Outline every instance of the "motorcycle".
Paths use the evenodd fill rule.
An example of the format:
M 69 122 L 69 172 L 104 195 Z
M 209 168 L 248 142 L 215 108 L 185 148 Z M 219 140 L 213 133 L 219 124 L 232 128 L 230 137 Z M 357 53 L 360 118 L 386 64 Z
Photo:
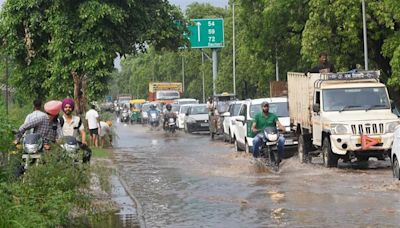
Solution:
M 38 165 L 38 160 L 40 160 L 43 152 L 43 144 L 44 146 L 43 140 L 40 134 L 35 133 L 31 133 L 24 136 L 23 135 L 22 144 L 22 160 L 23 164 L 21 164 L 20 168 L 19 166 L 18 175 L 22 175 L 29 167 L 31 165 L 35 163 Z M 14 130 L 13 131 L 14 135 L 16 135 L 17 144 L 17 148 L 21 140 L 20 139 L 17 135 L 18 131 Z
M 176 119 L 171 117 L 169 118 L 168 118 L 167 122 L 165 128 L 166 126 L 165 130 L 170 133 L 175 133 L 177 127 L 176 124 Z
M 121 114 L 121 122 L 128 123 L 130 120 L 130 118 L 127 110 L 123 110 Z
M 264 160 L 265 165 L 271 167 L 272 167 L 275 172 L 279 171 L 279 167 L 281 160 L 279 156 L 278 149 L 277 150 L 278 140 L 280 136 L 280 135 L 276 127 L 268 127 L 266 128 L 265 128 L 263 133 L 259 133 L 259 137 L 261 137 L 263 141 L 260 152 L 261 156 Z
M 159 126 L 160 122 L 159 117 L 159 115 L 157 111 L 151 111 L 153 110 L 149 111 L 149 118 L 148 122 L 150 125 L 152 129 L 153 129 Z
M 92 152 L 90 148 L 86 145 L 78 141 L 75 137 L 71 136 L 65 136 L 62 141 L 61 148 L 65 151 L 65 155 L 70 158 L 76 162 L 79 162 L 80 158 L 81 157 L 82 157 L 82 162 L 87 164 L 90 160 Z M 81 151 L 84 153 L 81 155 Z

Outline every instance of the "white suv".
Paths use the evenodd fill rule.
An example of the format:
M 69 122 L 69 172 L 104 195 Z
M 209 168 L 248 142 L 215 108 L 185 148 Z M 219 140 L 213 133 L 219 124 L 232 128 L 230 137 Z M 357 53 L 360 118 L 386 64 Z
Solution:
M 391 155 L 391 162 L 393 171 L 393 175 L 395 179 L 400 180 L 400 168 L 399 164 L 400 160 L 400 127 L 397 127 L 396 131 L 394 133 L 394 138 Z
M 177 117 L 177 125 L 179 129 L 184 129 L 184 121 L 186 114 L 187 111 L 191 105 L 192 104 L 183 104 L 185 105 L 181 105 L 178 112 Z
M 235 124 L 235 118 L 239 116 L 239 112 L 241 107 L 244 102 L 245 101 L 236 101 L 232 103 L 229 106 L 228 112 L 227 112 L 223 114 L 224 118 L 223 123 L 224 137 L 224 141 L 226 141 L 230 143 L 232 143 L 234 142 L 233 137 L 234 128 L 236 127 Z
M 264 98 L 244 101 L 241 107 L 239 112 L 239 116 L 235 118 L 235 126 L 233 134 L 233 139 L 235 143 L 235 147 L 236 151 L 244 150 L 249 153 L 252 152 L 252 142 L 254 135 L 251 128 L 253 122 L 253 118 L 257 113 L 262 111 L 261 106 L 262 102 L 266 101 L 270 104 L 269 106 L 270 112 L 275 113 L 278 117 L 281 124 L 286 127 L 285 140 L 285 148 L 297 146 L 297 140 L 295 136 L 290 133 L 290 119 L 288 109 L 288 101 L 286 97 L 274 97 L 272 98 Z

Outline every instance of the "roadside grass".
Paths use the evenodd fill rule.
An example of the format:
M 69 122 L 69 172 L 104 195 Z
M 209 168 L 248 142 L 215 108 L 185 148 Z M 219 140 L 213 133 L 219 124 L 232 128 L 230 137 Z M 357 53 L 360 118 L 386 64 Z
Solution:
M 108 158 L 110 157 L 110 153 L 107 149 L 101 148 L 91 148 L 92 150 L 92 157 L 95 158 Z

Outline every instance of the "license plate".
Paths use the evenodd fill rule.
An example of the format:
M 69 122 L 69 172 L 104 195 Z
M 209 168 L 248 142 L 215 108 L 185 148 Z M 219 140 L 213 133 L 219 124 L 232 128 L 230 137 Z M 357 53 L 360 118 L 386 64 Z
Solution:
M 285 145 L 292 145 L 294 143 L 293 139 L 286 139 L 285 141 Z
M 368 137 L 374 139 L 375 141 L 376 139 L 378 143 L 381 143 L 382 140 L 381 137 Z M 361 137 L 359 138 L 358 139 L 357 143 L 360 144 L 362 143 Z
M 207 123 L 201 123 L 200 126 L 205 127 L 210 125 Z

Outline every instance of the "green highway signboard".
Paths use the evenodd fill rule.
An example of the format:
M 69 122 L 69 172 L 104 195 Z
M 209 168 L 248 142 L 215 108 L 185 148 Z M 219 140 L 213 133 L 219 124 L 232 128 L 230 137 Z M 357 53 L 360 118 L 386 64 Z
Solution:
M 188 38 L 190 39 L 191 48 L 220 48 L 224 47 L 224 21 L 220 17 L 215 19 L 192 19 L 191 21 L 192 23 L 188 26 L 189 34 Z

